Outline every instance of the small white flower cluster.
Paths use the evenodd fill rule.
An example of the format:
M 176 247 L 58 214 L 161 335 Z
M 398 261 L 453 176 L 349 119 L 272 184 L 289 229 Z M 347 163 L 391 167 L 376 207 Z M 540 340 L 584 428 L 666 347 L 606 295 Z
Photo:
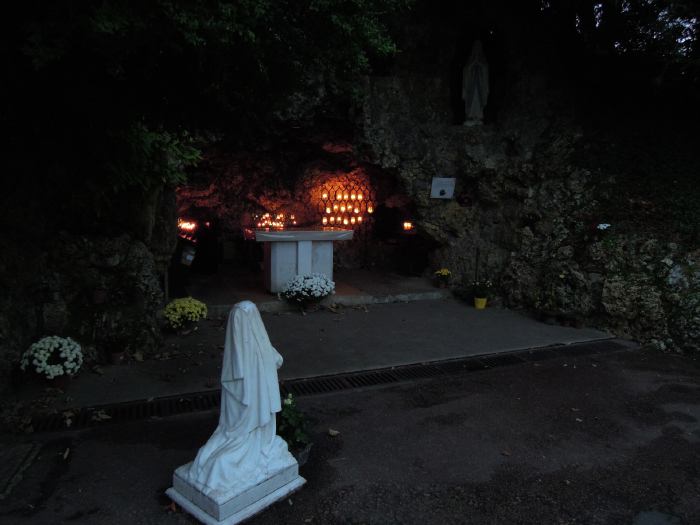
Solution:
M 55 336 L 48 336 L 31 345 L 21 358 L 20 367 L 23 371 L 31 364 L 36 372 L 43 375 L 50 379 L 63 375 L 73 375 L 77 373 L 83 362 L 83 354 L 80 345 L 72 339 Z
M 609 229 L 611 226 L 611 224 L 607 223 L 601 223 L 596 226 L 596 228 L 599 230 L 603 231 Z
M 286 286 L 282 293 L 286 299 L 301 302 L 308 300 L 315 299 L 319 300 L 334 293 L 335 289 L 335 283 L 324 274 L 316 273 L 311 274 L 298 275 L 291 280 Z

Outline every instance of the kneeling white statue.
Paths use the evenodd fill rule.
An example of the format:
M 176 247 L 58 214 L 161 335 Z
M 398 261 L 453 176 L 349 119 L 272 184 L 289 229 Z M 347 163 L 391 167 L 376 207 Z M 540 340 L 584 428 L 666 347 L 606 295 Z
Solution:
M 201 447 L 194 461 L 178 468 L 173 475 L 173 487 L 166 492 L 170 497 L 204 524 L 235 524 L 251 516 L 300 487 L 306 482 L 298 473 L 298 464 L 288 450 L 286 442 L 276 434 L 276 415 L 281 409 L 277 370 L 284 360 L 271 344 L 256 306 L 250 300 L 235 304 L 228 317 L 221 382 L 221 410 L 218 426 L 205 445 Z

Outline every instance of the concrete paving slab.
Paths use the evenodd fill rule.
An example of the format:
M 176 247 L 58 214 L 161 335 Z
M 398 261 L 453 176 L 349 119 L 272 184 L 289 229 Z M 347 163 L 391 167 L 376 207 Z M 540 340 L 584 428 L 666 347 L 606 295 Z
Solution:
M 21 443 L 3 447 L 0 450 L 0 501 L 6 498 L 12 490 L 22 479 L 24 471 L 30 467 L 40 450 L 40 446 L 33 443 Z
M 541 323 L 517 312 L 495 308 L 479 310 L 457 300 L 435 300 L 415 302 L 373 305 L 338 309 L 336 313 L 324 310 L 303 315 L 299 312 L 263 313 L 262 317 L 273 344 L 284 357 L 285 362 L 279 373 L 281 379 L 294 379 L 503 352 L 554 345 L 565 345 L 610 338 L 610 334 L 589 328 L 578 329 Z M 85 369 L 68 387 L 66 395 L 57 399 L 58 408 L 91 406 L 210 390 L 219 388 L 225 318 L 202 322 L 197 332 L 185 337 L 171 335 L 158 358 L 116 366 L 102 366 L 100 375 Z M 42 385 L 22 389 L 19 396 L 27 402 L 39 395 Z
M 589 328 L 578 329 L 541 323 L 513 311 L 493 308 L 479 311 L 455 299 L 424 302 L 412 302 L 343 310 L 341 314 L 322 312 L 304 316 L 293 314 L 265 316 L 264 320 L 273 344 L 285 358 L 285 364 L 279 373 L 282 378 L 289 379 L 339 373 L 509 351 L 560 344 L 570 344 L 610 338 L 610 334 Z

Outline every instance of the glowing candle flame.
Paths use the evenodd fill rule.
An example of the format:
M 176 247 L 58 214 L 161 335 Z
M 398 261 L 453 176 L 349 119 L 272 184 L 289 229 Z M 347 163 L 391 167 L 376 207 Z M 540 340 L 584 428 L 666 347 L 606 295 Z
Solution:
M 193 232 L 197 227 L 197 223 L 193 221 L 189 221 L 182 219 L 178 219 L 178 228 L 184 231 L 189 232 Z
M 348 192 L 347 194 L 346 192 L 343 196 L 344 201 L 345 200 L 348 200 L 349 198 Z
M 355 207 L 354 209 L 354 213 L 357 214 L 359 214 L 360 210 L 359 211 L 359 207 Z
M 337 211 L 336 212 L 338 211 L 338 206 L 339 205 L 335 204 L 333 206 L 333 211 Z
M 338 192 L 336 195 L 336 200 L 342 200 L 343 196 L 341 192 Z
M 343 221 L 344 226 L 345 225 L 348 225 L 348 221 L 349 222 L 347 218 L 346 217 Z
M 356 222 L 356 218 L 355 217 L 351 217 L 350 221 L 352 225 L 353 223 L 353 226 Z
M 403 223 L 403 227 L 404 231 L 409 231 L 413 230 L 414 227 L 411 221 L 406 221 Z
M 353 191 L 350 196 L 351 201 L 352 200 L 356 200 L 357 197 L 355 193 Z
M 335 221 L 335 217 L 331 216 L 333 217 L 330 217 L 330 222 L 332 225 Z
M 328 196 L 328 195 L 325 191 L 322 195 L 322 199 L 325 200 L 327 200 Z
M 330 214 L 331 213 L 331 209 L 330 207 L 326 207 L 326 214 Z
M 374 210 L 372 205 L 369 205 L 367 209 L 367 212 L 370 214 L 372 214 Z
M 340 211 L 343 212 L 347 211 L 346 210 L 346 209 L 345 205 L 341 205 L 340 207 Z
M 358 193 L 357 196 L 357 200 L 361 201 L 362 199 L 363 201 L 363 195 L 362 193 Z
M 360 223 L 362 222 L 363 218 L 364 217 L 360 216 L 357 218 L 357 222 Z
M 328 221 L 327 217 L 323 217 L 322 219 L 322 223 L 323 225 L 327 225 Z

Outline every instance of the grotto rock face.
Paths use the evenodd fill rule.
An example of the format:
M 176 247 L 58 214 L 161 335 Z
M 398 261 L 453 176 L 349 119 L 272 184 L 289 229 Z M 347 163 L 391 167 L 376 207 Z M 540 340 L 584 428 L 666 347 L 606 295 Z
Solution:
M 561 110 L 553 110 L 550 96 L 537 78 L 523 78 L 512 86 L 510 102 L 501 109 L 497 123 L 487 123 L 482 127 L 465 127 L 451 124 L 448 89 L 439 78 L 386 77 L 367 80 L 361 138 L 371 160 L 383 167 L 393 169 L 418 206 L 417 225 L 419 232 L 440 244 L 431 257 L 435 268 L 446 266 L 468 287 L 475 275 L 493 280 L 505 305 L 528 309 L 548 319 L 575 324 L 586 322 L 610 329 L 618 334 L 653 343 L 662 348 L 699 350 L 700 292 L 698 254 L 647 232 L 641 223 L 632 231 L 620 231 L 614 226 L 601 230 L 598 225 L 606 222 L 598 202 L 611 175 L 592 173 L 572 160 L 585 146 L 585 137 Z M 430 200 L 429 189 L 432 177 L 457 177 L 454 201 Z
M 65 231 L 51 232 L 51 219 L 37 214 L 31 229 L 16 234 L 18 238 L 2 244 L 3 251 L 7 256 L 0 264 L 0 280 L 5 291 L 0 299 L 0 378 L 5 378 L 18 363 L 20 354 L 33 342 L 46 335 L 70 336 L 80 343 L 88 360 L 104 358 L 111 351 L 141 351 L 147 353 L 156 348 L 160 340 L 160 331 L 157 317 L 163 302 L 161 278 L 169 263 L 176 240 L 175 223 L 175 198 L 173 189 L 156 188 L 141 200 L 126 195 L 126 201 L 132 201 L 133 210 L 122 206 L 120 216 L 113 219 L 118 228 L 131 233 L 97 233 L 83 234 Z M 130 225 L 119 225 L 121 216 L 131 221 Z M 3 380 L 1 390 L 9 383 Z
M 163 296 L 153 255 L 145 244 L 126 235 L 115 237 L 73 235 L 63 232 L 47 250 L 46 270 L 38 281 L 37 295 L 42 301 L 36 325 L 40 334 L 70 334 L 78 340 L 89 357 L 95 358 L 112 351 L 148 351 L 155 348 L 159 340 L 158 327 L 156 316 L 162 305 Z

